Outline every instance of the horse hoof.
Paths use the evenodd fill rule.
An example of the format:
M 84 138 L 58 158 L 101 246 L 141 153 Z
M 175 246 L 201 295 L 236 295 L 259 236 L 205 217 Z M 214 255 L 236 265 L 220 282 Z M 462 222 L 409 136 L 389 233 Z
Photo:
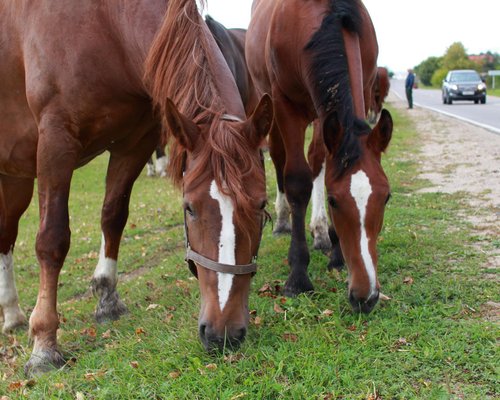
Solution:
M 325 253 L 326 252 L 330 251 L 332 247 L 331 242 L 329 237 L 314 236 L 313 247 L 315 250 L 319 250 Z
M 311 293 L 314 291 L 314 287 L 308 277 L 306 277 L 299 280 L 294 280 L 289 278 L 284 287 L 283 292 L 285 296 L 293 298 L 297 296 L 302 293 Z
M 128 313 L 128 309 L 124 303 L 120 300 L 117 292 L 115 292 L 115 296 L 111 299 L 107 299 L 103 301 L 103 298 L 101 298 L 96 308 L 95 315 L 95 319 L 97 323 L 104 323 L 108 321 L 114 321 L 120 319 L 121 316 Z
M 276 235 L 282 235 L 291 234 L 291 227 L 289 223 L 285 223 L 283 224 L 277 224 L 273 231 L 273 234 Z
M 55 349 L 45 350 L 33 351 L 29 360 L 26 364 L 24 368 L 25 375 L 29 378 L 31 378 L 59 369 L 65 365 L 65 361 L 62 355 L 59 351 Z
M 344 262 L 345 261 L 336 259 L 334 260 L 330 260 L 327 267 L 329 271 L 335 270 L 340 271 L 344 268 Z
M 24 313 L 23 312 L 19 310 L 13 317 L 11 316 L 6 316 L 2 330 L 3 334 L 8 334 L 19 328 L 25 328 L 28 326 L 28 322 L 26 317 Z

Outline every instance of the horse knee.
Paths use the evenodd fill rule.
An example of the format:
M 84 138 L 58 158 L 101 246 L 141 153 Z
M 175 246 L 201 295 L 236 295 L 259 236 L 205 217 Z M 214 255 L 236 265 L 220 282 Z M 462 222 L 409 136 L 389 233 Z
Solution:
M 61 268 L 70 246 L 70 233 L 69 229 L 45 228 L 38 232 L 36 240 L 36 251 L 39 261 L 44 264 Z
M 287 198 L 291 206 L 307 206 L 308 202 L 309 202 L 313 186 L 312 181 L 312 174 L 310 170 L 304 171 L 298 174 L 285 174 L 285 191 L 287 195 Z

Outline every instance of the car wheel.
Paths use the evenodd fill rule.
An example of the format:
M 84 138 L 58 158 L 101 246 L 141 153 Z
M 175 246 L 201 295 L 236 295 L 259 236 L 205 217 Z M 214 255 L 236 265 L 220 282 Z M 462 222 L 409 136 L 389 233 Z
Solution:
M 449 95 L 448 96 L 447 101 L 449 105 L 452 105 L 453 103 L 453 101 Z
M 485 104 L 486 102 L 486 96 L 484 96 L 481 100 L 481 104 Z
M 474 104 L 478 104 L 479 103 L 479 99 L 474 99 Z

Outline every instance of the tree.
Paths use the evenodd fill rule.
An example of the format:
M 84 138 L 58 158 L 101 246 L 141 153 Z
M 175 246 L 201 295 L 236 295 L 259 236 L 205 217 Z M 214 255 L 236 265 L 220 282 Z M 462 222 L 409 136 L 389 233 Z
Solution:
M 442 64 L 442 68 L 447 70 L 462 69 L 474 69 L 478 67 L 473 61 L 469 60 L 468 56 L 464 47 L 461 42 L 454 42 L 448 49 L 443 57 Z
M 442 61 L 442 57 L 428 57 L 428 58 L 415 67 L 415 71 L 420 81 L 423 85 L 430 86 L 432 77 L 435 72 L 440 66 Z

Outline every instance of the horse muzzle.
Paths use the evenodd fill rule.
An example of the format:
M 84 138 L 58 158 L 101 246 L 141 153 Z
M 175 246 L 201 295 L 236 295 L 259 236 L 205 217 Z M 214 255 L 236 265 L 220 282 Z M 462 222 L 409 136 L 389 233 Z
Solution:
M 237 350 L 243 342 L 246 336 L 247 328 L 243 326 L 241 327 L 236 327 L 226 328 L 220 332 L 214 328 L 211 324 L 204 323 L 200 323 L 199 328 L 199 336 L 206 350 L 210 352 L 215 351 L 224 351 L 224 349 Z
M 365 314 L 369 314 L 373 309 L 377 303 L 379 299 L 379 291 L 378 289 L 367 299 L 358 298 L 353 291 L 350 291 L 349 296 L 349 301 L 352 307 L 354 312 L 361 312 Z

